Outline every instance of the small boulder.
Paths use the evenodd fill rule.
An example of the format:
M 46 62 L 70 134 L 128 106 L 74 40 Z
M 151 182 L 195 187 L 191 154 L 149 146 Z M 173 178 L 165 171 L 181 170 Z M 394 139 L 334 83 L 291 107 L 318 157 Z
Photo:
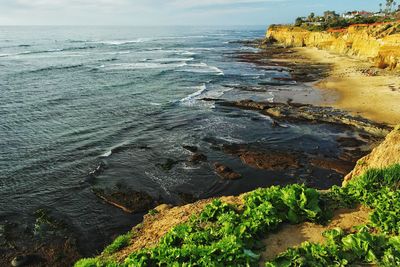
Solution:
M 193 194 L 180 192 L 178 194 L 183 204 L 186 204 L 196 202 L 198 200 Z
M 23 266 L 28 264 L 30 260 L 30 256 L 28 255 L 20 255 L 15 257 L 14 257 L 11 262 L 11 266 L 16 267 L 18 267 Z
M 94 194 L 106 202 L 114 206 L 119 208 L 128 213 L 134 213 L 147 211 L 155 206 L 155 201 L 150 195 L 145 192 L 134 191 L 128 188 L 129 189 L 123 189 L 115 191 L 111 190 L 112 191 L 107 191 L 103 189 L 93 189 Z
M 168 171 L 172 169 L 175 165 L 179 163 L 179 161 L 177 160 L 172 159 L 168 158 L 165 162 L 161 163 L 157 163 L 156 165 L 165 171 Z
M 193 153 L 196 153 L 198 151 L 198 147 L 197 146 L 187 145 L 183 145 L 182 147 L 187 150 Z
M 282 170 L 290 168 L 296 168 L 300 165 L 296 156 L 292 154 L 272 151 L 268 154 L 260 152 L 247 151 L 247 152 L 240 154 L 240 158 L 244 164 L 248 165 L 254 168 L 268 170 Z
M 228 180 L 234 180 L 242 178 L 242 174 L 241 176 L 240 174 L 235 172 L 229 167 L 217 162 L 217 163 L 214 164 L 214 167 L 217 174 L 222 178 Z
M 207 161 L 207 156 L 203 155 L 205 154 L 198 153 L 194 153 L 189 159 L 190 162 L 194 163 L 203 162 Z

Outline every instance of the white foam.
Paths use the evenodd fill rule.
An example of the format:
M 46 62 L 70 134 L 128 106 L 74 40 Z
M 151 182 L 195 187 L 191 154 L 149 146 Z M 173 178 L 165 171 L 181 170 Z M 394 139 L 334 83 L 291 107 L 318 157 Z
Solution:
M 198 90 L 184 98 L 181 99 L 180 102 L 187 102 L 191 103 L 191 102 L 195 101 L 196 98 L 202 94 L 207 90 L 207 87 L 205 83 L 200 86 L 196 87 L 193 87 Z
M 212 98 L 215 99 L 219 98 L 224 94 L 229 91 L 233 90 L 233 88 L 227 87 L 220 87 L 220 88 L 212 90 L 207 91 L 204 96 L 204 97 L 208 98 Z
M 192 56 L 197 54 L 196 53 L 188 51 L 181 51 L 183 52 L 179 52 L 179 54 L 184 55 Z
M 121 45 L 133 43 L 140 43 L 152 40 L 149 38 L 136 38 L 138 39 L 130 40 L 113 40 L 97 41 L 91 42 L 93 43 L 97 43 L 109 45 Z
M 101 157 L 108 157 L 112 155 L 112 151 L 110 151 L 112 150 L 108 151 L 101 155 Z
M 197 170 L 201 168 L 202 167 L 191 165 L 189 165 L 185 163 L 182 168 L 182 169 L 187 170 Z
M 161 58 L 152 60 L 150 61 L 157 62 L 161 62 L 165 63 L 172 62 L 185 62 L 194 60 L 194 58 L 190 57 L 192 58 Z
M 125 63 L 113 64 L 106 66 L 106 69 L 117 70 L 125 70 L 146 69 L 159 69 L 166 68 L 166 69 L 183 67 L 187 65 L 185 62 L 181 62 L 168 64 L 164 63 L 146 62 L 137 62 L 133 63 Z
M 244 140 L 236 138 L 233 137 L 228 135 L 229 136 L 225 136 L 219 137 L 219 138 L 230 143 L 239 143 L 239 144 L 244 142 Z
M 152 102 L 148 103 L 153 106 L 160 106 L 163 104 L 160 103 Z
M 199 73 L 209 73 L 219 75 L 224 75 L 224 73 L 222 70 L 215 66 L 210 66 L 205 63 L 201 62 L 201 63 L 192 64 L 188 64 L 186 68 L 180 69 L 178 71 L 188 72 Z
M 192 36 L 171 36 L 159 37 L 155 39 L 158 40 L 168 40 L 183 39 L 200 38 L 205 38 L 209 36 L 201 35 L 194 35 Z

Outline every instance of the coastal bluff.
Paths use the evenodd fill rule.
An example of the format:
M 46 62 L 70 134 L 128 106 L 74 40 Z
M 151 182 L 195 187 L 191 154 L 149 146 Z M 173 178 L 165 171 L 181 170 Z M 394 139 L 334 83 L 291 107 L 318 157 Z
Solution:
M 373 149 L 371 153 L 360 159 L 355 167 L 344 179 L 344 186 L 352 179 L 365 173 L 368 169 L 373 168 L 385 168 L 392 165 L 396 164 L 400 164 L 400 125 L 397 125 L 386 137 L 384 141 L 380 145 Z
M 299 27 L 287 25 L 273 25 L 269 27 L 266 37 L 268 41 L 277 42 L 287 47 L 315 47 L 324 50 L 357 58 L 363 60 L 368 60 L 376 66 L 380 68 L 400 71 L 400 22 L 369 24 L 362 24 L 352 25 L 345 29 L 321 31 L 312 31 Z

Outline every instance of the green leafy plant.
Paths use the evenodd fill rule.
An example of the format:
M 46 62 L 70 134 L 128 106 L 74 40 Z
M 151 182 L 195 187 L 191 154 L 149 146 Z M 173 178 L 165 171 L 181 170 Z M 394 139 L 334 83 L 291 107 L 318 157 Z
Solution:
M 286 187 L 272 187 L 264 189 L 259 189 L 247 194 L 244 200 L 244 207 L 240 208 L 234 205 L 224 203 L 220 200 L 214 200 L 211 204 L 207 205 L 198 217 L 194 217 L 187 223 L 176 226 L 160 240 L 159 244 L 154 249 L 138 251 L 132 254 L 124 261 L 127 266 L 153 266 L 154 264 L 162 266 L 252 266 L 257 264 L 259 257 L 256 252 L 258 245 L 257 241 L 261 236 L 274 229 L 282 222 L 297 223 L 307 220 L 319 222 L 324 216 L 321 207 L 320 195 L 316 190 L 308 188 L 302 185 L 291 185 Z
M 361 176 L 349 182 L 347 186 L 341 188 L 339 187 L 333 187 L 331 191 L 331 196 L 342 203 L 353 204 L 353 205 L 358 203 L 363 204 L 369 207 L 373 210 L 370 216 L 371 225 L 377 227 L 383 232 L 396 234 L 400 234 L 400 205 L 397 203 L 400 203 L 400 165 L 395 165 L 385 169 L 371 169 Z
M 225 203 L 218 199 L 207 205 L 199 215 L 193 217 L 187 222 L 176 226 L 163 236 L 155 247 L 134 252 L 127 257 L 123 263 L 119 263 L 103 260 L 102 256 L 111 254 L 130 243 L 129 233 L 118 238 L 106 249 L 101 257 L 81 260 L 76 263 L 76 267 L 111 266 L 257 266 L 259 261 L 260 240 L 283 223 L 297 224 L 306 221 L 323 223 L 329 219 L 332 208 L 362 204 L 372 208 L 370 220 L 367 226 L 361 226 L 352 233 L 346 233 L 340 229 L 333 229 L 325 232 L 326 244 L 314 244 L 306 242 L 298 248 L 292 248 L 280 255 L 265 266 L 345 266 L 361 263 L 372 263 L 384 266 L 400 266 L 400 239 L 398 235 L 400 230 L 400 164 L 381 170 L 371 170 L 353 180 L 346 187 L 333 187 L 329 193 L 321 193 L 316 190 L 297 184 L 284 187 L 276 186 L 256 190 L 245 195 L 243 205 L 238 206 Z
M 377 264 L 381 266 L 400 266 L 400 251 L 398 245 L 399 237 L 390 237 L 383 234 L 371 234 L 368 227 L 360 229 L 356 234 L 346 234 L 340 228 L 329 230 L 323 234 L 328 241 L 324 245 L 307 242 L 304 242 L 299 248 L 292 248 L 281 254 L 275 260 L 266 263 L 266 267 L 278 267 L 283 266 L 287 267 L 296 266 L 351 266 L 357 264 L 370 263 Z
M 104 249 L 103 253 L 106 254 L 111 254 L 116 252 L 129 245 L 130 241 L 132 238 L 132 234 L 133 233 L 129 232 L 128 233 L 118 236 L 111 244 Z

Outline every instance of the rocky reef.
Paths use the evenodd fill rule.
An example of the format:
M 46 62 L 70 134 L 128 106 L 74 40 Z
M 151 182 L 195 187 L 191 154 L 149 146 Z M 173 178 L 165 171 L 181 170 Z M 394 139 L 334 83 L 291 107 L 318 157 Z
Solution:
M 317 31 L 311 31 L 298 27 L 282 25 L 274 25 L 269 28 L 267 32 L 267 40 L 277 42 L 289 47 L 315 47 L 337 53 L 352 56 L 364 60 L 368 60 L 376 66 L 380 68 L 395 70 L 400 70 L 400 22 L 390 22 L 392 23 L 368 24 L 353 25 L 345 29 L 335 30 L 330 30 L 321 32 Z

